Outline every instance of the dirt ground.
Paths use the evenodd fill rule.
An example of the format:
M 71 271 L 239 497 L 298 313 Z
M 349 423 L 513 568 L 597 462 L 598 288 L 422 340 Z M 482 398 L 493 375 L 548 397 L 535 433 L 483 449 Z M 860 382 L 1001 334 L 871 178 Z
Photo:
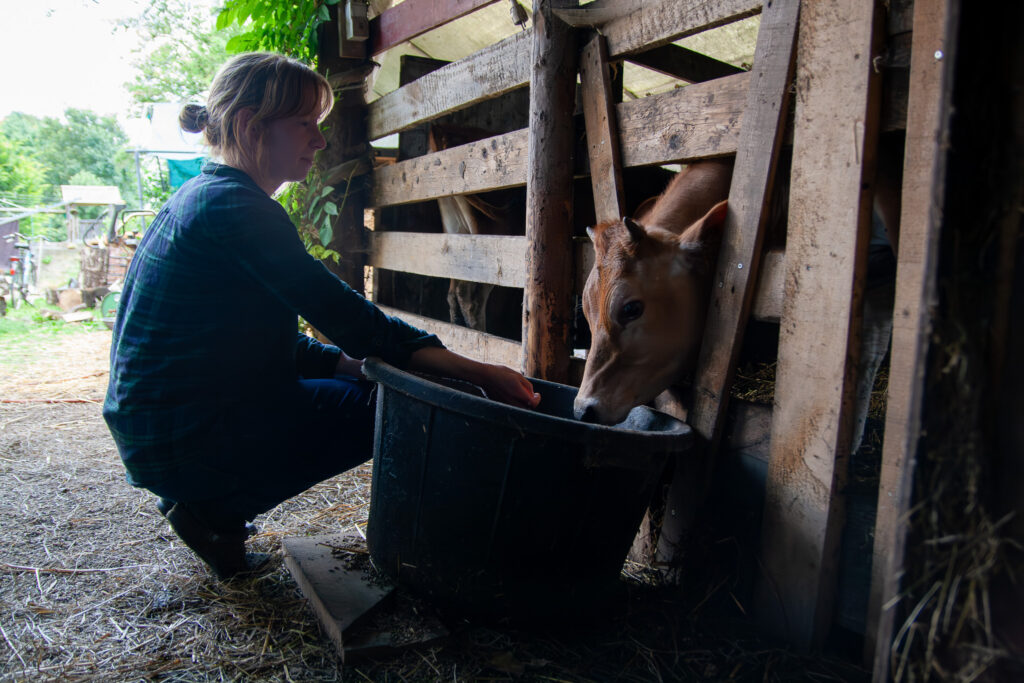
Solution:
M 319 681 L 479 680 L 622 681 L 693 680 L 861 680 L 864 672 L 839 661 L 803 658 L 762 643 L 740 619 L 703 620 L 707 606 L 729 599 L 727 589 L 682 602 L 673 594 L 632 581 L 628 612 L 601 622 L 562 628 L 513 628 L 446 620 L 451 635 L 442 642 L 381 658 L 342 662 L 281 560 L 281 537 L 355 531 L 364 527 L 369 504 L 370 470 L 368 465 L 321 484 L 257 519 L 261 532 L 249 541 L 251 549 L 273 553 L 272 568 L 249 581 L 220 582 L 178 541 L 156 509 L 153 495 L 127 486 L 117 453 L 99 413 L 107 379 L 108 331 L 91 331 L 40 342 L 17 363 L 0 362 L 0 623 L 0 680 Z

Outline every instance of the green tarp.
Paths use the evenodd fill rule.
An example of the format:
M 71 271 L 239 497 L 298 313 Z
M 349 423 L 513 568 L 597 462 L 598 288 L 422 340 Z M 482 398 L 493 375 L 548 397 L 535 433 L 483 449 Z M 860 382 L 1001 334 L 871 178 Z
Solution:
M 196 157 L 198 158 L 183 160 L 175 160 L 167 159 L 169 175 L 169 182 L 172 190 L 178 189 L 186 180 L 199 174 L 205 159 L 204 157 Z

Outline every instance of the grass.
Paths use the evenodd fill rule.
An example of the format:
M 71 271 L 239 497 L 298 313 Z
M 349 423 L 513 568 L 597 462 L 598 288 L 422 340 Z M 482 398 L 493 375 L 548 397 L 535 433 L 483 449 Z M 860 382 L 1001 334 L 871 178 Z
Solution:
M 0 366 L 18 365 L 33 357 L 37 350 L 40 342 L 62 335 L 78 334 L 107 329 L 100 320 L 68 323 L 59 318 L 62 312 L 57 306 L 49 304 L 42 298 L 31 299 L 29 306 L 23 304 L 16 309 L 8 307 L 6 315 L 0 318 Z

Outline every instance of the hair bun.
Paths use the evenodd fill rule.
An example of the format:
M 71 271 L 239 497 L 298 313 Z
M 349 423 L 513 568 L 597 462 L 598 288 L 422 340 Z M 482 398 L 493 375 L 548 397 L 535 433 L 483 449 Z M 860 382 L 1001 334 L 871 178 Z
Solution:
M 209 112 L 205 106 L 196 104 L 187 104 L 182 109 L 179 116 L 179 124 L 182 129 L 188 132 L 197 133 L 202 131 L 209 124 Z

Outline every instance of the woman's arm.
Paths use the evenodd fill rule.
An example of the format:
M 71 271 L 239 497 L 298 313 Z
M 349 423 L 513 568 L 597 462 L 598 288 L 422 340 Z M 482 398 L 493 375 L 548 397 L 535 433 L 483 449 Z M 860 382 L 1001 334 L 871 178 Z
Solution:
M 514 405 L 525 407 L 534 407 L 539 404 L 541 398 L 539 394 L 534 392 L 532 384 L 521 373 L 500 364 L 482 363 L 443 348 L 429 347 L 416 350 L 410 357 L 409 368 L 415 370 L 432 374 L 464 380 L 480 386 L 490 398 Z

